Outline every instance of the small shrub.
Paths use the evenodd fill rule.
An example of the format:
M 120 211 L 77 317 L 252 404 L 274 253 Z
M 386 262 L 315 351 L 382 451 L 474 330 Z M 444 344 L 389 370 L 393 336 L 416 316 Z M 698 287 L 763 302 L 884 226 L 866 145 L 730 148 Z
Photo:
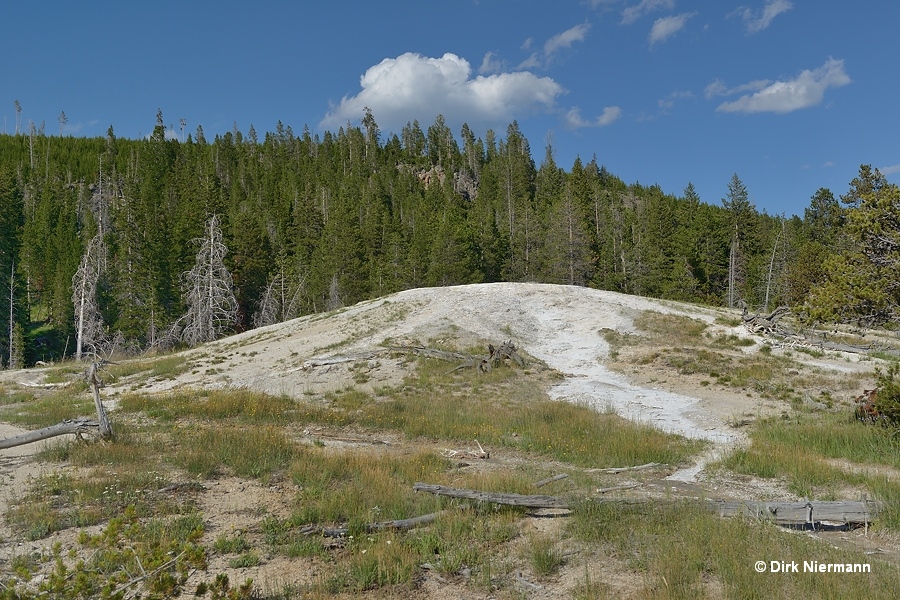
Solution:
M 876 367 L 877 390 L 873 399 L 874 408 L 881 422 L 892 427 L 900 427 L 900 381 L 896 378 L 900 370 L 900 364 L 892 363 L 885 371 Z
M 217 538 L 212 546 L 214 550 L 222 554 L 236 554 L 244 552 L 250 549 L 250 544 L 242 533 L 232 537 L 223 535 Z
M 258 554 L 251 550 L 244 553 L 228 561 L 230 567 L 235 569 L 242 568 L 248 568 L 258 566 L 261 562 Z
M 539 577 L 549 576 L 555 573 L 562 565 L 564 561 L 561 552 L 557 549 L 555 541 L 550 536 L 539 536 L 535 535 L 529 541 L 528 558 L 534 572 Z

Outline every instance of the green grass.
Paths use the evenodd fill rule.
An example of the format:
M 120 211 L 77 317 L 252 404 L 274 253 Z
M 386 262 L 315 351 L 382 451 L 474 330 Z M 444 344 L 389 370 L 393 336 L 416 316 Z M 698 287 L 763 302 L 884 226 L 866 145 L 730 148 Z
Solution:
M 553 536 L 533 534 L 529 537 L 528 542 L 526 556 L 527 562 L 531 565 L 533 573 L 538 577 L 546 577 L 555 574 L 565 562 L 562 553 L 557 545 L 557 541 Z
M 307 447 L 292 464 L 288 473 L 292 481 L 303 489 L 297 497 L 299 508 L 295 514 L 301 523 L 347 523 L 351 525 L 406 518 L 436 511 L 440 505 L 434 498 L 412 492 L 412 485 L 417 481 L 443 480 L 443 475 L 450 466 L 450 462 L 431 452 L 421 452 L 403 456 L 387 455 L 375 456 L 362 452 L 333 453 L 324 449 Z
M 237 554 L 245 552 L 252 547 L 244 534 L 240 533 L 238 535 L 232 536 L 223 535 L 218 537 L 213 544 L 213 549 L 220 554 Z
M 105 365 L 103 371 L 115 381 L 141 373 L 145 373 L 149 377 L 161 379 L 171 379 L 191 369 L 192 365 L 183 354 L 178 354 L 148 358 L 131 359 Z
M 817 412 L 813 414 L 799 414 L 789 419 L 771 418 L 758 421 L 751 432 L 751 445 L 737 450 L 722 461 L 720 466 L 737 473 L 767 478 L 784 478 L 790 491 L 800 496 L 815 499 L 837 499 L 850 487 L 886 502 L 887 508 L 880 516 L 879 524 L 892 530 L 900 527 L 900 479 L 878 473 L 877 466 L 900 470 L 900 440 L 888 429 L 862 423 L 841 412 Z M 843 468 L 828 459 L 841 459 L 850 463 L 850 468 Z
M 178 514 L 191 510 L 193 506 L 189 498 L 180 498 L 156 492 L 168 484 L 166 476 L 158 472 L 139 469 L 112 471 L 104 468 L 90 470 L 78 476 L 58 471 L 48 472 L 35 479 L 25 494 L 15 500 L 6 515 L 6 520 L 27 539 L 33 540 L 42 539 L 55 532 L 74 527 L 79 528 L 106 522 L 110 516 L 123 513 L 126 509 L 141 517 L 160 515 Z
M 568 462 L 578 466 L 597 467 L 654 462 L 681 464 L 703 449 L 702 442 L 692 441 L 623 419 L 611 413 L 599 413 L 590 407 L 550 400 L 538 382 L 529 380 L 511 382 L 521 376 L 517 370 L 504 366 L 480 376 L 469 373 L 446 375 L 446 362 L 422 359 L 416 376 L 408 379 L 406 385 L 386 401 L 355 390 L 332 397 L 332 412 L 350 416 L 360 426 L 382 430 L 400 431 L 410 438 L 429 438 L 473 445 L 476 439 L 483 445 L 506 447 Z M 468 393 L 464 391 L 478 387 L 478 392 Z
M 642 575 L 646 586 L 637 597 L 690 599 L 704 597 L 764 598 L 894 598 L 900 582 L 900 572 L 896 567 L 864 553 L 836 549 L 831 545 L 804 535 L 791 535 L 774 525 L 736 518 L 723 519 L 707 511 L 697 502 L 627 505 L 612 503 L 586 502 L 577 507 L 568 525 L 569 533 L 579 540 L 597 547 L 596 551 L 622 564 L 628 571 Z M 794 561 L 802 565 L 803 561 L 817 561 L 821 563 L 870 563 L 872 572 L 849 574 L 813 574 L 757 573 L 753 565 L 760 560 Z
M 79 392 L 77 386 L 72 389 L 61 389 L 27 402 L 19 402 L 3 411 L 2 419 L 7 422 L 27 428 L 35 429 L 55 425 L 65 420 L 83 417 L 96 418 L 96 410 L 92 399 L 89 393 Z
M 297 445 L 289 440 L 281 429 L 270 427 L 215 427 L 189 426 L 178 430 L 174 438 L 175 445 L 171 455 L 172 462 L 190 474 L 209 479 L 228 474 L 245 478 L 265 478 L 277 471 L 284 471 L 298 455 L 300 451 Z
M 171 393 L 163 396 L 139 394 L 130 394 L 123 397 L 118 406 L 121 410 L 129 412 L 143 412 L 149 417 L 163 421 L 173 421 L 191 418 L 215 422 L 234 421 L 249 424 L 285 424 L 297 421 L 302 417 L 294 400 L 285 396 L 274 396 L 247 390 L 225 390 L 205 391 L 188 390 Z

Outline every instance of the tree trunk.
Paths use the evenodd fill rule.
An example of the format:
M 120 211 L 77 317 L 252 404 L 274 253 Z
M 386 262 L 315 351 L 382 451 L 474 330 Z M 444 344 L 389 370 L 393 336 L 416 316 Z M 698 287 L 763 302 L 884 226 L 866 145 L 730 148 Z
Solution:
M 89 368 L 87 377 L 91 388 L 95 404 L 97 414 L 99 429 L 99 434 L 102 439 L 111 439 L 113 435 L 112 428 L 107 416 L 107 414 L 100 395 L 99 389 L 102 384 L 97 375 L 98 363 L 92 362 Z
M 0 450 L 16 447 L 62 435 L 69 434 L 77 434 L 99 430 L 99 424 L 95 421 L 85 418 L 79 419 L 67 420 L 55 425 L 32 431 L 10 438 L 0 440 Z

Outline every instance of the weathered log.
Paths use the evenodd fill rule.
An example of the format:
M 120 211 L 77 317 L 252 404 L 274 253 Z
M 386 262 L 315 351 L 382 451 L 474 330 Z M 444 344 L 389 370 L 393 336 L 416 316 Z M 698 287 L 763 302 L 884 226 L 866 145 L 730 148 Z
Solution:
M 96 433 L 100 431 L 100 424 L 96 421 L 84 418 L 81 419 L 67 420 L 55 425 L 32 431 L 9 438 L 0 441 L 0 450 L 11 448 L 67 434 L 80 434 L 89 432 Z
M 570 504 L 568 500 L 556 496 L 540 495 L 525 495 L 510 493 L 498 493 L 451 487 L 418 482 L 413 485 L 413 490 L 449 497 L 473 500 L 484 502 L 530 508 L 569 508 Z
M 546 485 L 563 479 L 568 478 L 569 474 L 563 473 L 547 478 L 543 479 L 535 483 L 534 486 L 538 488 L 542 487 Z
M 790 312 L 790 308 L 786 306 L 780 306 L 770 313 L 766 315 L 762 315 L 758 313 L 751 315 L 745 302 L 741 300 L 740 304 L 742 308 L 742 320 L 746 329 L 753 333 L 775 333 L 779 320 Z
M 628 484 L 624 484 L 610 487 L 602 488 L 598 488 L 595 493 L 605 494 L 614 491 L 619 491 L 623 490 L 632 489 L 640 486 L 642 484 L 636 483 L 632 483 Z
M 368 524 L 363 527 L 365 532 L 370 533 L 387 530 L 396 530 L 403 531 L 415 528 L 432 522 L 443 515 L 452 511 L 447 510 L 441 511 L 407 519 L 395 520 Z M 343 537 L 347 536 L 349 532 L 349 528 L 345 527 L 339 528 L 330 528 L 312 526 L 301 529 L 301 533 L 305 535 L 321 535 L 325 537 Z
M 883 506 L 880 502 L 866 501 L 831 501 L 785 502 L 707 500 L 704 504 L 706 508 L 724 517 L 743 516 L 771 520 L 781 525 L 813 525 L 824 522 L 857 525 L 867 524 L 873 521 Z M 571 508 L 575 502 L 554 496 L 501 493 L 449 487 L 417 482 L 412 489 L 437 495 L 492 503 L 530 508 Z M 639 504 L 670 502 L 674 500 L 656 500 L 644 498 L 590 498 L 588 501 Z M 618 486 L 606 490 L 600 489 L 599 494 L 631 486 Z
M 590 473 L 594 473 L 615 474 L 623 472 L 636 471 L 659 467 L 667 467 L 667 464 L 652 462 L 641 465 L 625 467 L 607 468 L 600 468 L 586 469 L 585 472 Z
M 780 524 L 811 524 L 825 522 L 848 524 L 869 524 L 884 506 L 880 502 L 870 501 L 818 501 L 796 502 L 732 501 L 709 500 L 708 504 L 711 510 L 724 517 L 743 516 L 775 521 Z

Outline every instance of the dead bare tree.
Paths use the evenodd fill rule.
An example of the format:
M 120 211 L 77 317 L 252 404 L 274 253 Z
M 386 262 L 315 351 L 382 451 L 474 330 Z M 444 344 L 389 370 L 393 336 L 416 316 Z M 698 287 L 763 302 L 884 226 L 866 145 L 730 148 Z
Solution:
M 302 295 L 305 288 L 306 276 L 298 273 L 296 269 L 290 269 L 282 262 L 278 272 L 269 283 L 260 301 L 258 311 L 252 316 L 253 327 L 261 327 L 290 320 L 300 316 Z
M 85 377 L 92 391 L 98 420 L 94 421 L 86 417 L 65 420 L 55 425 L 24 433 L 14 437 L 0 440 L 0 450 L 11 448 L 67 434 L 72 434 L 80 436 L 85 433 L 94 433 L 104 440 L 111 440 L 113 436 L 113 430 L 99 391 L 103 384 L 97 373 L 106 361 L 92 362 L 86 370 Z
M 206 223 L 204 237 L 193 240 L 201 246 L 196 258 L 195 266 L 182 276 L 187 312 L 182 318 L 184 325 L 181 336 L 183 341 L 192 346 L 215 340 L 237 322 L 238 304 L 234 294 L 232 276 L 223 262 L 228 250 L 224 243 L 217 215 L 213 215 Z
M 99 233 L 90 240 L 81 261 L 79 268 L 73 277 L 72 285 L 73 291 L 72 299 L 75 309 L 76 343 L 76 360 L 81 360 L 83 351 L 87 349 L 96 353 L 104 340 L 105 333 L 97 300 L 97 286 L 102 272 L 106 266 L 107 250 L 101 234 Z

